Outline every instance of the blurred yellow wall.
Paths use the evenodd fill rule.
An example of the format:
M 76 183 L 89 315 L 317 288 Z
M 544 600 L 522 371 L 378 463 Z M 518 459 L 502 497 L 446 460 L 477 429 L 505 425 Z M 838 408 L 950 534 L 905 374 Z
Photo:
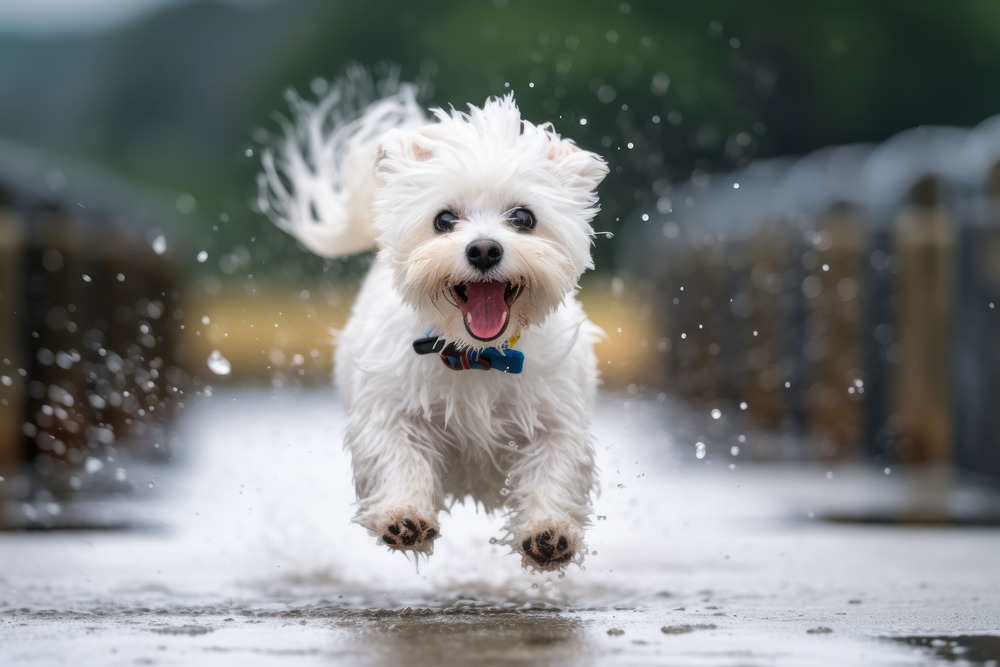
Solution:
M 186 293 L 204 295 L 188 299 L 185 308 L 184 340 L 190 352 L 192 372 L 217 382 L 247 382 L 292 381 L 304 384 L 322 384 L 330 381 L 332 371 L 333 341 L 332 331 L 344 325 L 353 302 L 353 292 L 329 286 L 311 286 L 285 289 L 269 288 L 249 293 L 232 285 L 219 296 L 207 296 L 198 288 L 189 289 Z M 597 346 L 602 376 L 607 386 L 617 387 L 651 382 L 659 372 L 655 329 L 650 321 L 649 309 L 629 295 L 633 293 L 618 279 L 594 279 L 585 285 L 580 296 L 589 315 L 606 333 L 606 339 Z M 216 349 L 231 363 L 232 372 L 225 376 L 214 375 L 206 363 L 209 357 Z

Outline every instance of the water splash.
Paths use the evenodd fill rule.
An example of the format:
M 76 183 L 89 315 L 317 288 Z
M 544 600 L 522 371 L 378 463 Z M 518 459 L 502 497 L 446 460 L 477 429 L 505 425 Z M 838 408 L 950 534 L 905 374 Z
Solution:
M 167 243 L 165 238 L 162 234 L 155 237 L 152 242 L 151 246 L 153 250 L 157 255 L 161 255 L 165 253 L 167 248 Z
M 229 375 L 232 369 L 231 362 L 226 358 L 222 354 L 219 350 L 213 350 L 209 356 L 207 362 L 207 364 L 210 370 L 217 375 L 224 376 Z

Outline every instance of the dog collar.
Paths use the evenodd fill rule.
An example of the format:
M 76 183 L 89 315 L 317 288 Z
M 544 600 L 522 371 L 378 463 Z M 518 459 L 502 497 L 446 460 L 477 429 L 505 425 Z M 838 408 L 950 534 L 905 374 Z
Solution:
M 452 370 L 495 370 L 516 375 L 523 371 L 524 353 L 513 349 L 520 337 L 520 332 L 516 332 L 503 346 L 480 349 L 465 348 L 461 349 L 439 337 L 433 335 L 433 330 L 428 330 L 425 336 L 414 341 L 413 346 L 416 353 L 421 355 L 439 353 L 443 363 Z

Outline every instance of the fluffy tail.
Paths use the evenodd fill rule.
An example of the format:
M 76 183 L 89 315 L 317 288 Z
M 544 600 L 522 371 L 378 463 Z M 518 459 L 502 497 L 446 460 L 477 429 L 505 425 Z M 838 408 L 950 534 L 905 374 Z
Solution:
M 416 101 L 417 89 L 413 84 L 399 82 L 397 71 L 376 82 L 362 67 L 355 67 L 330 85 L 325 95 L 315 103 L 304 100 L 292 90 L 285 94 L 291 109 L 291 118 L 277 117 L 284 134 L 276 143 L 262 152 L 262 173 L 258 174 L 258 206 L 276 225 L 296 238 L 309 250 L 324 257 L 336 257 L 375 249 L 376 237 L 372 216 L 372 201 L 379 182 L 373 171 L 377 147 L 382 136 L 391 129 L 426 125 L 426 117 Z

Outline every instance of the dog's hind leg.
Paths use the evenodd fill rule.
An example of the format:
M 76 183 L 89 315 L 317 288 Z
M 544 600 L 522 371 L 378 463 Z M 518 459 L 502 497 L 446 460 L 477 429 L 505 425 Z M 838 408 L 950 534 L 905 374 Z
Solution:
M 436 454 L 428 447 L 420 445 L 405 426 L 405 418 L 392 424 L 367 421 L 361 425 L 360 419 L 352 418 L 345 435 L 345 446 L 351 452 L 355 484 L 359 506 L 355 521 L 376 535 L 381 542 L 393 549 L 429 553 L 433 552 L 433 543 L 440 531 L 436 515 L 443 505 L 440 477 L 436 468 Z

